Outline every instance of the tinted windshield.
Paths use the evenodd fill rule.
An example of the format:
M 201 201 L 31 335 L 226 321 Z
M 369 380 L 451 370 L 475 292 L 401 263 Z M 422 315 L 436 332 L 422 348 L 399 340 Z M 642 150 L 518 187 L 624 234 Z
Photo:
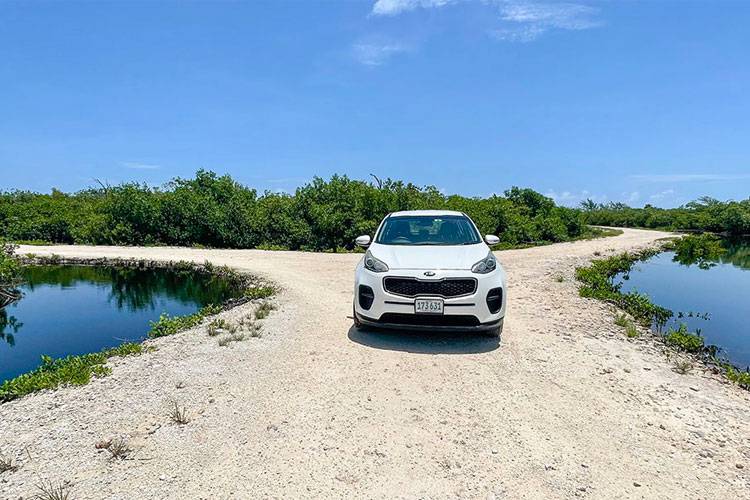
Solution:
M 464 216 L 406 216 L 390 217 L 386 219 L 376 238 L 376 243 L 391 245 L 463 245 L 476 244 L 481 242 L 479 235 L 471 222 Z

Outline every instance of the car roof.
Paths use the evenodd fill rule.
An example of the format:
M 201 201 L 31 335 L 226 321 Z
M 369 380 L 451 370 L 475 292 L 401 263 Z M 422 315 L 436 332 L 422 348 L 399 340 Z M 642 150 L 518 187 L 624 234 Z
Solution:
M 462 212 L 445 210 L 412 210 L 408 211 L 400 211 L 391 213 L 389 217 L 419 216 L 466 216 Z

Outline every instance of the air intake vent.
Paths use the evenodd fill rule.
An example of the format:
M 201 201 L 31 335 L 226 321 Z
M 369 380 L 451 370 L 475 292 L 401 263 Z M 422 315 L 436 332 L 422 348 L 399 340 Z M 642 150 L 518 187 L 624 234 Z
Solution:
M 414 278 L 398 277 L 386 277 L 384 280 L 384 287 L 387 292 L 394 294 L 409 297 L 414 297 L 422 295 L 449 297 L 455 297 L 469 295 L 473 294 L 476 290 L 477 286 L 477 281 L 472 278 L 445 278 L 441 280 L 427 281 Z
M 503 295 L 503 288 L 492 288 L 488 293 L 486 301 L 489 309 L 492 314 L 499 312 L 502 307 Z
M 374 293 L 372 288 L 368 286 L 364 285 L 360 285 L 359 288 L 358 298 L 360 306 L 361 307 L 366 310 L 370 309 L 373 303 L 374 299 Z

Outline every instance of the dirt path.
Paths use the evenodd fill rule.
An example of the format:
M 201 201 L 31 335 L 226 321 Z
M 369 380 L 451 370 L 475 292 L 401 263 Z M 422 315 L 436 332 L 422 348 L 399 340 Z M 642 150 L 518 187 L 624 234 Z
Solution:
M 21 253 L 208 261 L 267 275 L 286 288 L 279 298 L 280 309 L 265 321 L 265 336 L 221 347 L 202 328 L 156 341 L 157 352 L 115 362 L 112 375 L 82 387 L 41 394 L 0 406 L 0 448 L 17 456 L 21 469 L 0 474 L 0 498 L 29 498 L 40 478 L 71 481 L 74 498 L 179 499 L 363 497 L 438 498 L 750 498 L 750 395 L 697 370 L 688 376 L 673 373 L 671 364 L 652 342 L 626 340 L 607 306 L 577 296 L 572 269 L 593 256 L 647 245 L 665 234 L 627 229 L 620 237 L 497 253 L 509 275 L 509 305 L 502 342 L 472 336 L 361 332 L 350 327 L 353 269 L 359 256 L 281 252 L 99 247 L 23 247 Z M 112 462 L 94 448 L 97 440 L 126 435 L 134 450 L 128 460 Z M 168 403 L 174 398 L 189 408 L 193 420 L 183 427 L 169 422 Z

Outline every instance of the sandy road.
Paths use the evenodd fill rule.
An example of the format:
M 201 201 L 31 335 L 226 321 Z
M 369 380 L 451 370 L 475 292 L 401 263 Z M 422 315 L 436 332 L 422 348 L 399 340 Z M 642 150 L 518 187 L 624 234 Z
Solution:
M 74 498 L 384 498 L 750 498 L 750 395 L 699 370 L 679 376 L 657 346 L 647 340 L 628 341 L 614 322 L 609 307 L 577 296 L 572 269 L 594 256 L 648 245 L 664 233 L 628 230 L 620 237 L 497 253 L 509 275 L 509 305 L 502 342 L 475 336 L 363 332 L 350 327 L 353 269 L 359 256 L 281 252 L 105 247 L 23 247 L 21 253 L 208 261 L 266 275 L 283 286 L 279 310 L 265 321 L 263 337 L 221 347 L 200 328 L 154 342 L 157 352 L 114 362 L 113 374 L 84 387 L 59 390 L 0 405 L 0 449 L 17 457 L 21 469 L 0 475 L 0 498 L 29 498 L 40 478 L 70 481 Z M 98 440 L 125 435 L 134 450 L 126 461 L 112 461 L 93 447 Z M 185 427 L 170 423 L 166 409 L 171 398 L 187 406 L 193 419 Z M 225 314 L 230 318 L 247 312 L 244 306 Z

